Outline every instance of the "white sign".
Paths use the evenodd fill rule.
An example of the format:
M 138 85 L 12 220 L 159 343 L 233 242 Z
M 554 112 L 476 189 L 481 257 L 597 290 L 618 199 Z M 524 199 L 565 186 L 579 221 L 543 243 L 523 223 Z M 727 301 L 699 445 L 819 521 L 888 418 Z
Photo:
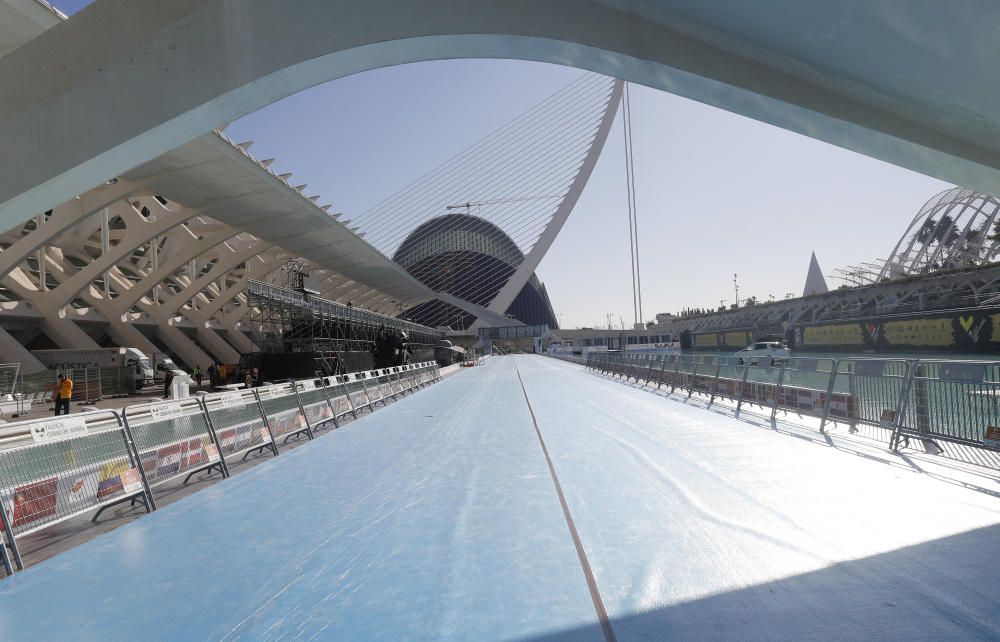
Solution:
M 220 458 L 219 452 L 217 446 L 213 444 L 207 444 L 204 448 L 208 461 L 213 462 L 218 462 Z
M 135 468 L 131 468 L 121 473 L 120 477 L 123 487 L 124 492 L 127 493 L 139 492 L 143 490 L 142 482 L 138 470 Z
M 183 408 L 178 404 L 160 404 L 149 407 L 151 417 L 156 421 L 169 419 L 183 415 Z
M 224 394 L 219 398 L 220 402 L 223 407 L 228 407 L 241 406 L 245 405 L 242 395 L 238 392 L 229 392 Z
M 312 380 L 304 380 L 300 382 L 300 384 L 303 391 L 310 391 L 315 389 L 315 382 Z
M 78 436 L 87 434 L 86 421 L 81 417 L 77 418 L 73 417 L 66 417 L 62 419 L 56 419 L 44 423 L 31 426 L 31 432 L 32 438 L 35 443 L 43 443 L 73 438 Z

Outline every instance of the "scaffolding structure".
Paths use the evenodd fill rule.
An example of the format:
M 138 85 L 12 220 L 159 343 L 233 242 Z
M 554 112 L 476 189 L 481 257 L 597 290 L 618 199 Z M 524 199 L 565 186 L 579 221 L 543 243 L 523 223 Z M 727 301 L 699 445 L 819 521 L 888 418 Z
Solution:
M 408 342 L 414 353 L 432 352 L 438 341 L 444 337 L 444 333 L 429 327 L 313 296 L 305 287 L 294 288 L 249 280 L 246 287 L 246 294 L 251 312 L 251 340 L 258 352 L 311 352 L 319 362 L 316 369 L 325 372 L 347 372 L 370 367 L 371 352 L 382 329 L 406 331 Z M 292 284 L 302 275 L 288 269 Z

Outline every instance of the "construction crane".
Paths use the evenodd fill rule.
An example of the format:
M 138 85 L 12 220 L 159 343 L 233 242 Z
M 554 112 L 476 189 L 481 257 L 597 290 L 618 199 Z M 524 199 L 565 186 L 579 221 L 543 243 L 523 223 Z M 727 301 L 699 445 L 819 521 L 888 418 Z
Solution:
M 479 207 L 488 205 L 503 204 L 514 202 L 561 198 L 561 195 L 541 195 L 537 196 L 521 197 L 504 198 L 450 205 L 446 206 L 446 210 L 465 209 L 465 214 L 470 214 L 473 207 Z

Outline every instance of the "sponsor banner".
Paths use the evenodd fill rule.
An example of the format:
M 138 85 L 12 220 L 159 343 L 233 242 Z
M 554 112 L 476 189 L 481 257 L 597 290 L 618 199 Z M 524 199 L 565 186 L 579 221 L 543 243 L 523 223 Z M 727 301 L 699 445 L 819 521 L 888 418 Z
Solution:
M 310 391 L 315 389 L 315 382 L 312 380 L 304 380 L 299 382 L 302 391 Z
M 269 416 L 269 420 L 274 436 L 280 436 L 306 429 L 304 418 L 297 408 L 279 412 Z
M 355 408 L 368 404 L 367 396 L 363 390 L 353 392 L 349 393 L 351 401 Z
M 986 429 L 983 441 L 984 445 L 994 448 L 1000 448 L 1000 427 L 988 426 Z
M 220 456 L 219 451 L 216 445 L 212 444 L 209 444 L 204 447 L 204 449 L 207 461 L 213 463 L 220 461 Z
M 33 443 L 44 443 L 75 438 L 87 434 L 86 420 L 82 417 L 66 416 L 30 426 Z

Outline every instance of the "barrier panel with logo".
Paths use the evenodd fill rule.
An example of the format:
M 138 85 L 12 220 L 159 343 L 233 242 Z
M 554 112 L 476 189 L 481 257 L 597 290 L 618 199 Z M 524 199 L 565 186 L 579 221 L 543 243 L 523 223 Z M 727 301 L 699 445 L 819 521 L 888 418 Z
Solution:
M 188 398 L 161 402 L 132 405 L 125 408 L 122 415 L 126 429 L 131 438 L 141 463 L 141 470 L 151 488 L 184 475 L 186 484 L 194 474 L 204 471 L 217 470 L 225 477 L 229 477 L 229 471 L 219 451 L 218 441 L 199 398 Z
M 118 414 L 110 409 L 51 418 L 6 424 L 0 432 L 0 510 L 0 547 L 6 572 L 12 572 L 7 547 L 11 550 L 17 569 L 24 568 L 17 542 L 17 538 L 86 513 L 95 512 L 93 522 L 107 507 L 127 501 L 143 503 L 147 511 L 153 509 L 153 502 L 140 470 L 137 458 Z
M 912 365 L 908 398 L 900 408 L 900 416 L 891 439 L 891 447 L 895 449 L 910 437 L 940 439 L 956 443 L 1000 451 L 1000 364 L 994 362 L 972 361 L 919 361 Z
M 331 424 L 335 427 L 339 427 L 333 406 L 330 402 L 328 392 L 325 388 L 322 378 L 295 381 L 299 402 L 308 425 L 312 431 L 316 431 Z
M 846 358 L 837 360 L 837 366 L 831 382 L 829 409 L 821 425 L 821 430 L 825 429 L 826 422 L 831 420 L 849 423 L 853 432 L 858 423 L 891 430 L 895 429 L 899 413 L 907 391 L 911 365 L 908 361 L 900 359 L 854 358 Z M 844 403 L 835 403 L 840 398 Z
M 376 403 L 381 402 L 386 406 L 386 402 L 382 394 L 382 390 L 378 382 L 378 375 L 377 371 L 370 371 L 368 372 L 359 372 L 357 374 L 365 388 L 367 396 L 373 407 Z
M 402 383 L 399 368 L 394 366 L 389 368 L 389 373 L 390 389 L 392 393 L 392 397 L 395 398 L 403 393 Z
M 356 411 L 367 405 L 369 412 L 374 412 L 374 407 L 368 398 L 366 386 L 363 381 L 357 377 L 357 373 L 347 375 L 345 384 L 351 404 L 355 411 Z
M 264 386 L 256 389 L 274 439 L 282 439 L 284 444 L 290 439 L 304 434 L 309 439 L 313 438 L 312 431 L 299 403 L 295 383 L 289 382 Z
M 378 378 L 377 380 L 379 388 L 379 393 L 384 401 L 388 398 L 393 396 L 391 384 L 391 373 L 388 368 L 384 368 L 377 371 L 378 373 Z
M 349 396 L 346 383 L 347 379 L 347 375 L 340 375 L 335 377 L 328 377 L 324 378 L 324 384 L 336 417 L 339 419 L 350 413 L 356 419 L 357 415 Z
M 218 440 L 219 451 L 228 469 L 240 456 L 244 461 L 253 452 L 263 453 L 264 449 L 276 456 L 278 452 L 263 410 L 254 388 L 204 395 L 202 401 Z
M 828 418 L 840 421 L 850 421 L 854 413 L 853 397 L 846 393 L 834 389 L 837 366 L 837 361 L 831 358 L 791 357 L 784 360 L 779 385 L 776 404 L 778 410 L 820 418 L 824 424 Z

